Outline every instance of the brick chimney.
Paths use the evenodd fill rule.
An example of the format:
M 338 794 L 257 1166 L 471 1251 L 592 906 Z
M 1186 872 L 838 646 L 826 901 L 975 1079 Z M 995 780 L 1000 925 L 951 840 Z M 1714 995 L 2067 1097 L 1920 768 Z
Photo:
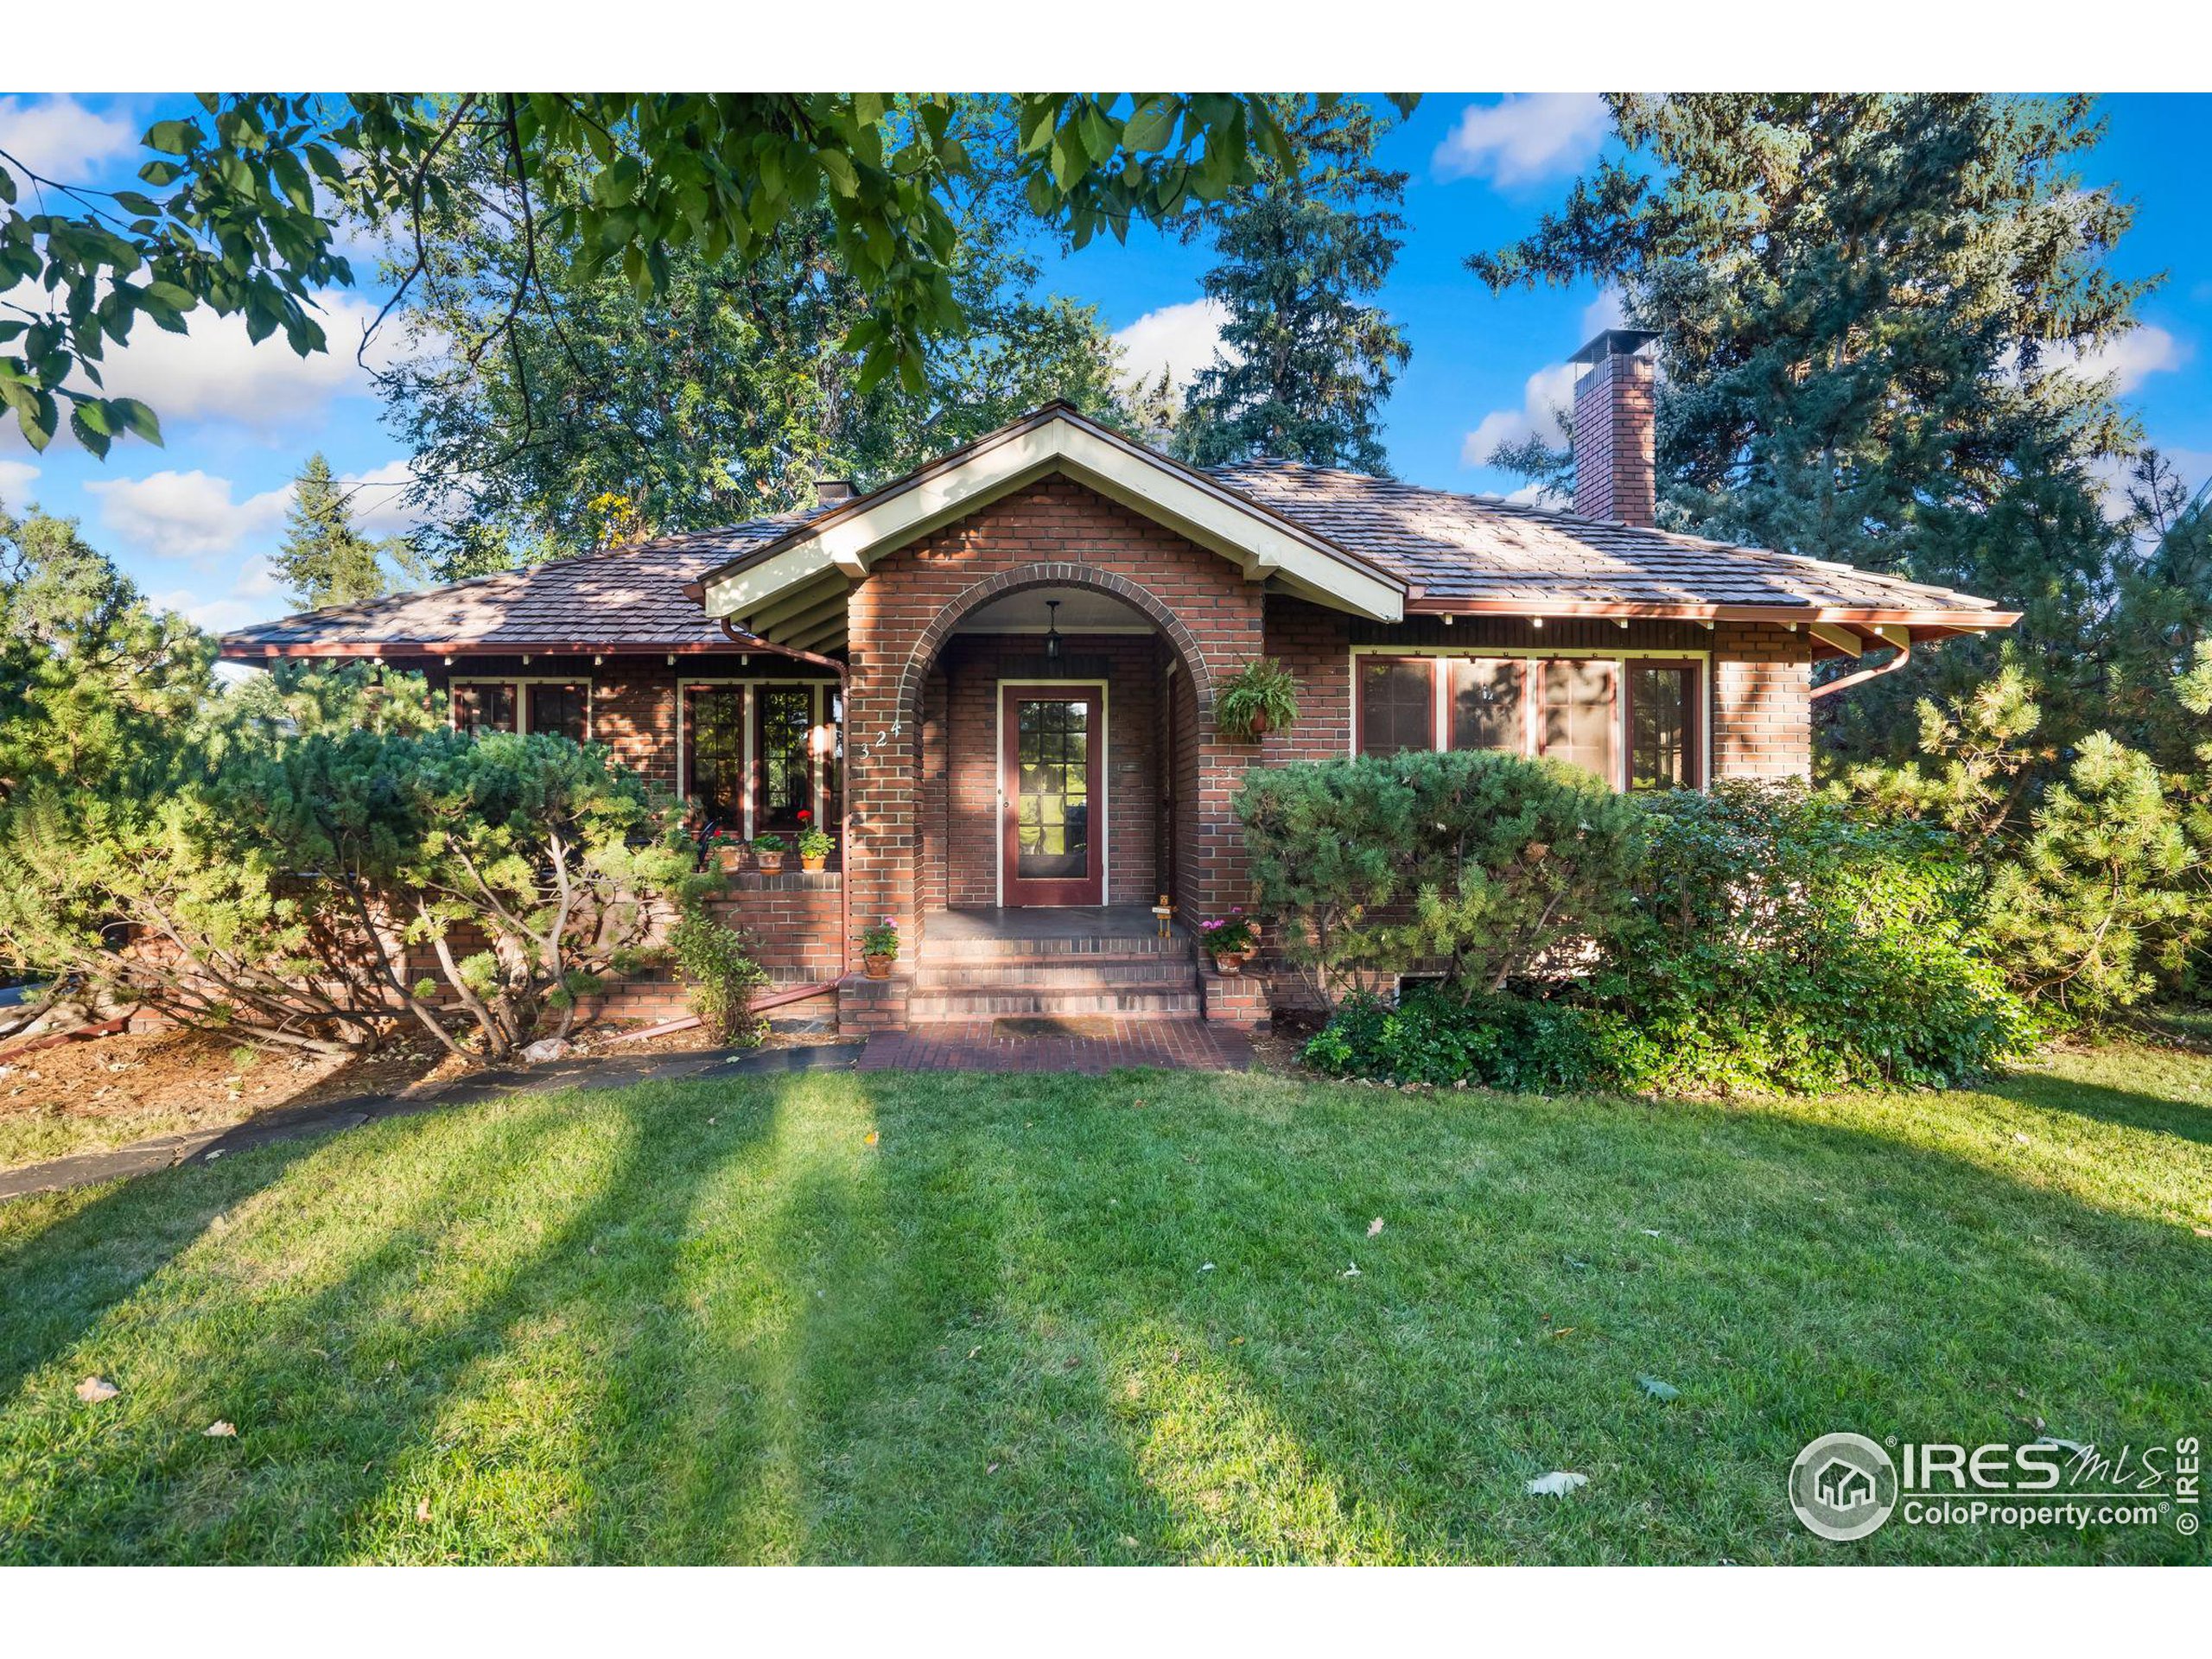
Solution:
M 1575 465 L 1574 511 L 1583 516 L 1646 526 L 1656 524 L 1656 363 L 1643 348 L 1658 336 L 1649 330 L 1606 329 L 1569 359 L 1590 366 L 1576 385 L 1572 449 Z

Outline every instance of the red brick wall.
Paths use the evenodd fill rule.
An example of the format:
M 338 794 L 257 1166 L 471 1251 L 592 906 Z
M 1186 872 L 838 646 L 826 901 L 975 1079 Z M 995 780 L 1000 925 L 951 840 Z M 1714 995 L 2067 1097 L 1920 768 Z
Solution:
M 946 711 L 946 737 L 933 755 L 925 701 L 923 828 L 923 903 L 927 908 L 936 891 L 952 906 L 987 906 L 998 903 L 1000 680 L 1030 677 L 1039 671 L 1039 647 L 1033 635 L 956 636 L 940 658 Z M 1150 902 L 1158 889 L 1157 815 L 1160 757 L 1154 742 L 1160 649 L 1150 636 L 1068 634 L 1062 647 L 1069 680 L 1106 683 L 1105 813 L 1109 902 Z M 934 851 L 936 798 L 930 793 L 933 762 L 943 768 L 943 863 Z
M 1211 685 L 1262 652 L 1262 594 L 1230 563 L 1071 480 L 1056 477 L 1038 482 L 883 558 L 853 593 L 849 611 L 851 671 L 848 752 L 855 823 L 849 864 L 855 919 L 892 913 L 912 933 L 924 887 L 918 868 L 931 830 L 922 790 L 927 672 L 961 612 L 1023 585 L 1100 586 L 1147 610 L 1204 680 L 1208 716 L 1192 721 L 1197 775 L 1181 806 L 1187 859 L 1179 857 L 1179 880 L 1187 907 L 1212 911 L 1244 897 L 1244 855 L 1228 798 L 1249 751 L 1222 743 L 1211 729 Z
M 1574 510 L 1586 517 L 1649 526 L 1656 523 L 1656 364 L 1645 357 L 1618 355 L 1605 358 L 1595 364 L 1576 385 L 1572 443 L 1575 459 Z
M 1811 769 L 1811 641 L 1808 636 L 1772 625 L 1723 622 L 1715 627 L 1712 741 L 1714 775 L 1718 778 L 1808 776 Z

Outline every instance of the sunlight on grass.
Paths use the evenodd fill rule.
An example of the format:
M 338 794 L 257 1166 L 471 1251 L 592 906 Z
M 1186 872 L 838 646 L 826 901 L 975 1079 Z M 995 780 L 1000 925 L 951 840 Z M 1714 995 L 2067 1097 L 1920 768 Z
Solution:
M 1993 1539 L 1893 1528 L 1851 1547 L 1821 1544 L 1790 1518 L 1781 1478 L 1804 1440 L 1836 1427 L 1974 1441 L 2051 1432 L 2116 1444 L 2200 1428 L 2212 1403 L 2202 1288 L 2211 1246 L 2183 1224 L 2212 1198 L 2203 1130 L 2212 1062 L 2106 1050 L 1972 1092 L 1727 1105 L 1410 1094 L 1253 1077 L 791 1077 L 513 1099 L 260 1150 L 113 1188 L 0 1205 L 0 1559 L 29 1560 L 854 1561 L 2166 1560 L 2182 1546 L 2171 1535 L 2114 1531 Z M 1527 1496 L 1524 1482 L 1554 1468 L 1590 1477 L 1571 1498 Z M 97 1371 L 124 1393 L 88 1408 L 71 1390 Z M 1655 1402 L 1637 1376 L 1665 1377 L 1679 1397 Z
M 1346 1497 L 1333 1476 L 1313 1463 L 1294 1433 L 1258 1396 L 1247 1379 L 1206 1351 L 1203 1338 L 1154 1329 L 1135 1334 L 1116 1371 L 1114 1408 L 1134 1433 L 1138 1471 L 1169 1506 L 1172 1524 L 1160 1543 L 1173 1558 L 1199 1561 L 1319 1562 L 1405 1561 L 1421 1559 L 1389 1522 Z

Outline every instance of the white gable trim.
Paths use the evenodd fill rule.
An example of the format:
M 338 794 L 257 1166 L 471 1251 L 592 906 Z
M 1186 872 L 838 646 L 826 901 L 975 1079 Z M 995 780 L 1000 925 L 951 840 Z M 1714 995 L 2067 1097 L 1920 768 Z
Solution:
M 1249 506 L 1079 419 L 1058 411 L 1032 424 L 1018 427 L 934 470 L 797 533 L 769 557 L 704 582 L 705 612 L 742 622 L 794 588 L 833 571 L 856 581 L 883 555 L 1041 477 L 1058 474 L 1071 477 L 1236 563 L 1249 581 L 1277 579 L 1321 602 L 1378 621 L 1396 622 L 1403 618 L 1406 587 L 1278 519 Z

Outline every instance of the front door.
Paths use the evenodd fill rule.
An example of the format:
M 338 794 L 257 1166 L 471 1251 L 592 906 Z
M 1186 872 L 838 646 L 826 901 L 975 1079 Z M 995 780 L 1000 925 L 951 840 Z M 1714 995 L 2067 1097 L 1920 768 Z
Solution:
M 1104 902 L 1103 696 L 1100 688 L 1049 684 L 1005 686 L 1001 692 L 1001 751 L 999 791 L 1002 823 L 1002 902 L 1007 906 L 1094 906 Z

